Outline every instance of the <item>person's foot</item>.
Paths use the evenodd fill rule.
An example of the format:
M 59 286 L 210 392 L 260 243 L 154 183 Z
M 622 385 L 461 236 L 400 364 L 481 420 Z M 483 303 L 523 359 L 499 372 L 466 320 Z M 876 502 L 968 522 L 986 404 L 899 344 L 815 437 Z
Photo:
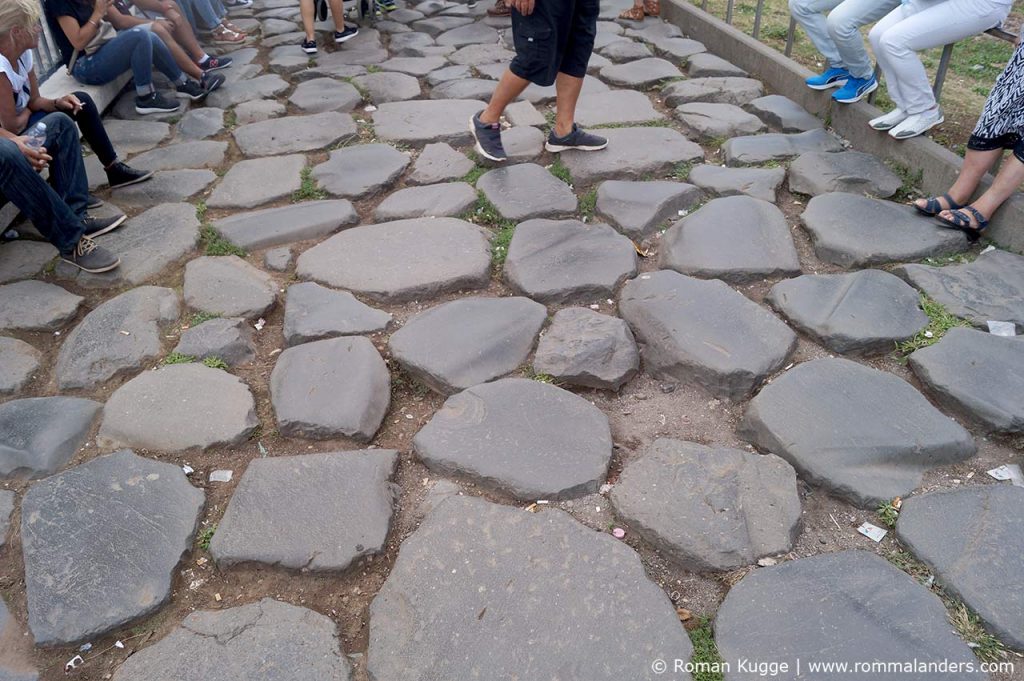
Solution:
M 227 56 L 219 57 L 209 56 L 198 64 L 199 68 L 203 70 L 206 73 L 221 70 L 229 67 L 233 64 L 233 59 Z
M 110 251 L 99 246 L 87 236 L 82 236 L 74 250 L 68 254 L 61 254 L 61 259 L 73 265 L 86 272 L 93 273 L 101 273 L 115 269 L 120 263 L 120 259 Z
M 101 207 L 104 203 L 102 199 L 91 194 L 88 194 L 86 209 L 93 209 Z
M 870 120 L 869 126 L 878 131 L 888 131 L 900 124 L 908 117 L 907 113 L 899 109 L 896 109 L 888 113 Z
M 824 90 L 836 87 L 842 87 L 852 77 L 845 68 L 838 68 L 830 67 L 819 75 L 813 76 L 805 80 L 805 83 L 809 88 L 817 90 Z
M 850 104 L 859 101 L 878 88 L 878 82 L 873 73 L 869 78 L 864 79 L 851 76 L 841 88 L 832 94 L 832 98 L 839 103 Z
M 187 98 L 193 101 L 197 101 L 205 99 L 209 94 L 220 87 L 225 81 L 225 76 L 214 73 L 205 73 L 200 81 L 195 81 L 191 79 L 187 79 L 185 83 L 177 86 L 178 97 Z
M 574 123 L 571 131 L 568 135 L 560 137 L 555 134 L 554 129 L 550 132 L 544 147 L 547 151 L 557 153 L 567 150 L 595 151 L 605 149 L 608 144 L 607 139 L 587 132 Z
M 153 92 L 148 95 L 143 97 L 137 96 L 135 100 L 135 109 L 138 114 L 142 115 L 160 113 L 172 113 L 178 111 L 180 107 L 179 103 L 168 98 L 158 92 Z
M 223 3 L 226 9 L 234 9 L 251 7 L 253 4 L 253 0 L 225 0 Z
M 507 160 L 507 155 L 502 145 L 500 123 L 489 124 L 481 121 L 479 116 L 484 111 L 480 111 L 471 118 L 470 126 L 475 142 L 475 150 L 482 156 L 492 161 L 503 162 Z
M 142 182 L 150 179 L 154 175 L 154 171 L 144 171 L 135 169 L 120 161 L 115 161 L 106 171 L 109 186 L 112 188 L 122 187 Z
M 213 29 L 210 34 L 212 41 L 221 44 L 236 44 L 244 42 L 247 36 L 230 28 L 226 25 L 222 23 Z
M 82 220 L 85 225 L 85 230 L 84 235 L 89 238 L 93 238 L 110 232 L 121 226 L 128 218 L 124 215 L 104 218 L 92 217 L 87 217 Z
M 939 226 L 949 229 L 953 229 L 963 232 L 971 243 L 976 242 L 989 225 L 989 218 L 972 205 L 967 205 L 959 209 L 941 211 L 936 217 Z
M 955 200 L 949 192 L 935 197 L 923 198 L 919 198 L 912 202 L 912 204 L 918 212 L 928 216 L 935 216 L 943 212 L 963 208 L 963 204 Z
M 505 0 L 496 0 L 495 4 L 491 7 L 487 9 L 487 14 L 493 17 L 506 17 L 511 16 L 511 8 L 506 4 Z
M 908 139 L 922 134 L 945 121 L 940 107 L 935 107 L 934 109 L 922 113 L 910 115 L 902 122 L 889 131 L 889 135 L 894 138 L 899 140 Z
M 478 4 L 477 0 L 467 0 L 466 6 L 471 9 L 475 8 Z
M 346 25 L 342 32 L 334 31 L 334 41 L 337 45 L 343 43 L 358 35 L 359 31 L 358 27 L 354 26 Z
M 644 9 L 642 5 L 638 6 L 635 5 L 622 11 L 618 16 L 619 19 L 635 21 L 643 21 L 645 17 Z
M 303 39 L 300 44 L 302 51 L 307 54 L 312 55 L 317 54 L 318 50 L 317 44 L 315 39 L 307 40 L 308 39 Z
M 385 12 L 395 11 L 398 7 L 395 0 L 376 0 L 376 3 L 378 10 Z

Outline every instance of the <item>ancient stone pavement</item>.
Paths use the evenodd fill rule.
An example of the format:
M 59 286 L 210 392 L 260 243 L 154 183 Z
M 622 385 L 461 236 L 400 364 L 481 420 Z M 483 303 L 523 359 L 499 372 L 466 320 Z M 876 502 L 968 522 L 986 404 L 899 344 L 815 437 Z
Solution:
M 604 152 L 548 154 L 542 144 L 554 110 L 554 88 L 531 87 L 507 112 L 508 165 L 483 166 L 471 150 L 468 126 L 512 56 L 510 23 L 457 3 L 430 0 L 389 13 L 350 42 L 303 55 L 294 0 L 259 0 L 236 19 L 260 37 L 236 52 L 226 85 L 203 106 L 163 120 L 135 117 L 126 97 L 108 118 L 111 135 L 131 164 L 158 171 L 153 181 L 110 193 L 90 156 L 93 189 L 130 221 L 101 241 L 123 257 L 118 272 L 83 276 L 55 262 L 52 247 L 30 237 L 0 248 L 0 679 L 249 680 L 654 679 L 660 660 L 707 661 L 710 627 L 721 656 L 774 662 L 939 659 L 968 663 L 1001 647 L 1024 652 L 1024 488 L 993 480 L 985 471 L 1024 461 L 1024 339 L 989 334 L 988 320 L 1009 322 L 1024 334 L 1024 258 L 938 228 L 908 207 L 907 173 L 853 150 L 815 118 L 662 21 L 617 22 L 622 0 L 606 3 L 577 118 L 611 140 Z M 879 544 L 856 532 L 865 521 L 890 531 Z M 1006 652 L 1019 671 L 988 674 L 999 681 L 1024 678 L 1024 660 Z M 982 628 L 953 627 L 962 602 Z M 939 679 L 927 672 L 870 678 Z M 761 678 L 733 669 L 725 679 Z

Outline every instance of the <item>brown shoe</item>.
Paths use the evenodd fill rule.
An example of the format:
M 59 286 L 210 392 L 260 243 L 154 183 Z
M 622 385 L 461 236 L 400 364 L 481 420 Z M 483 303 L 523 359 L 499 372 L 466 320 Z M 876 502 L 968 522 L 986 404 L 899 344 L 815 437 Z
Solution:
M 495 5 L 487 10 L 487 14 L 494 17 L 506 17 L 511 15 L 511 10 L 504 0 L 496 0 Z
M 659 16 L 660 12 L 660 0 L 644 0 L 643 5 L 643 11 L 646 16 Z
M 638 21 L 643 21 L 645 16 L 645 10 L 643 6 L 633 6 L 620 13 L 618 17 L 620 19 Z

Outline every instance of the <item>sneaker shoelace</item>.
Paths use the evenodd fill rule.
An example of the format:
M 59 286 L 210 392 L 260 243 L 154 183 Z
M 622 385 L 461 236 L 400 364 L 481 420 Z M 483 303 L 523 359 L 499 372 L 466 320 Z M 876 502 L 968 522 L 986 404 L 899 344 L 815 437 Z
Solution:
M 85 256 L 93 252 L 97 248 L 97 244 L 90 238 L 83 235 L 78 242 L 76 249 L 76 254 L 79 258 Z

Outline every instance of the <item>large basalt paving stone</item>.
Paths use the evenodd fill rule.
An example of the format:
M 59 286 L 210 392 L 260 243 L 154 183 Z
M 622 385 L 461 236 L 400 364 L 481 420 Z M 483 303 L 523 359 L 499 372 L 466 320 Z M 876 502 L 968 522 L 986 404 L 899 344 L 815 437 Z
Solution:
M 412 172 L 407 179 L 407 185 L 425 185 L 461 179 L 474 167 L 474 163 L 463 154 L 445 143 L 427 144 L 414 163 Z
M 517 221 L 543 217 L 558 217 L 574 213 L 578 203 L 575 195 L 569 187 L 540 165 L 526 163 L 496 169 L 486 172 L 477 182 L 477 186 L 503 217 Z
M 62 389 L 91 389 L 119 375 L 140 370 L 161 353 L 163 335 L 161 327 L 177 320 L 180 306 L 177 295 L 172 289 L 156 287 L 141 287 L 126 292 L 107 301 L 90 312 L 66 337 L 58 355 L 55 371 L 58 387 Z
M 646 176 L 670 172 L 677 164 L 703 160 L 704 153 L 700 146 L 689 140 L 676 130 L 662 127 L 641 127 L 602 130 L 602 135 L 608 139 L 609 147 L 599 152 L 569 151 L 560 154 L 576 185 L 587 185 L 604 179 L 639 179 Z
M 733 136 L 755 134 L 765 130 L 765 124 L 757 117 L 732 104 L 693 102 L 677 106 L 673 114 L 681 123 L 683 128 L 691 135 L 699 139 L 709 141 L 720 141 Z
M 1024 431 L 1024 344 L 1019 338 L 1001 337 L 973 329 L 953 328 L 936 344 L 916 351 L 910 356 L 910 366 L 928 393 L 933 396 L 938 404 L 961 418 L 980 425 L 986 432 L 1018 433 Z
M 995 250 L 981 255 L 972 263 L 942 267 L 936 267 L 914 264 L 899 266 L 893 272 L 944 306 L 953 314 L 969 321 L 976 326 L 986 326 L 987 320 L 1008 321 L 1015 322 L 1017 334 L 1024 334 L 1024 257 L 1003 250 Z M 964 242 L 958 242 L 961 248 L 965 246 Z
M 446 66 L 448 62 L 444 57 L 438 56 L 429 56 L 427 57 L 414 57 L 392 58 L 380 63 L 381 70 L 398 72 L 418 77 L 422 77 L 434 70 Z
M 502 132 L 503 145 L 510 161 L 535 161 L 544 151 L 544 146 L 547 135 L 536 128 L 528 126 L 516 126 Z
M 495 84 L 493 80 L 478 78 L 464 78 L 466 79 L 450 80 L 440 83 L 431 90 L 430 98 L 438 100 L 488 100 L 495 89 Z
M 103 421 L 96 441 L 103 447 L 123 446 L 166 452 L 178 452 L 196 448 L 203 450 L 220 445 L 236 445 L 246 439 L 259 425 L 252 393 L 240 379 L 224 371 L 207 367 L 201 364 L 190 363 L 164 366 L 155 371 L 144 372 L 115 391 L 105 406 Z
M 772 161 L 780 161 L 811 152 L 840 152 L 845 149 L 839 139 L 823 129 L 816 129 L 805 132 L 792 134 L 775 133 L 738 137 L 727 140 L 721 147 L 727 165 L 731 167 L 760 164 Z
M 609 180 L 599 185 L 596 197 L 596 208 L 598 213 L 605 217 L 623 233 L 635 240 L 640 240 L 657 232 L 666 221 L 677 217 L 680 211 L 688 210 L 703 198 L 703 193 L 694 185 L 669 181 L 650 181 L 640 182 Z
M 831 193 L 817 196 L 810 200 L 800 219 L 812 238 L 816 255 L 822 260 L 845 267 L 866 267 L 895 262 L 902 262 L 955 253 L 966 249 L 968 244 L 965 235 L 955 230 L 941 229 L 919 215 L 912 207 L 895 203 L 847 193 Z
M 673 78 L 681 78 L 682 74 L 677 67 L 670 62 L 660 58 L 653 57 L 640 59 L 623 64 L 615 64 L 602 68 L 600 74 L 602 79 L 614 85 L 622 87 L 639 88 L 649 87 L 662 81 Z
M 728 61 L 711 53 L 702 52 L 692 55 L 687 61 L 687 74 L 692 78 L 719 77 L 748 77 L 747 72 Z
M 373 114 L 374 129 L 378 137 L 383 140 L 420 145 L 425 143 L 446 142 L 453 144 L 466 144 L 472 140 L 469 123 L 473 115 L 485 108 L 485 103 L 474 100 L 417 100 L 405 102 L 382 103 Z
M 361 452 L 337 452 L 255 459 L 248 466 L 210 543 L 210 551 L 220 568 L 252 562 L 312 572 L 345 570 L 361 557 L 379 553 L 383 550 L 392 518 L 395 496 L 390 481 L 398 462 L 398 452 L 390 450 L 372 450 Z
M 770 375 L 782 367 L 796 345 L 796 336 L 781 320 L 719 280 L 701 280 L 664 270 L 642 275 L 624 285 L 619 297 L 619 313 L 630 325 L 639 343 L 645 371 L 656 377 L 700 385 L 717 397 L 738 400 L 750 394 Z
M 679 37 L 657 37 L 652 40 L 648 40 L 658 54 L 673 62 L 681 65 L 686 63 L 688 59 L 695 55 L 707 52 L 704 44 L 692 39 Z
M 51 474 L 68 462 L 84 442 L 102 405 L 87 399 L 58 396 L 13 400 L 0 404 L 0 478 L 36 478 Z
M 806 670 L 809 660 L 829 664 L 897 665 L 946 663 L 977 667 L 977 658 L 949 624 L 945 607 L 937 596 L 880 557 L 865 551 L 849 551 L 802 558 L 749 574 L 729 591 L 716 616 L 715 639 L 722 659 L 734 661 L 732 670 L 724 675 L 725 681 L 751 681 L 764 678 L 758 671 L 741 670 L 735 662 L 761 660 L 789 667 L 779 678 L 797 678 L 795 672 L 798 659 Z M 871 673 L 872 679 L 932 681 L 948 675 L 923 671 L 903 673 Z M 814 678 L 832 681 L 853 678 L 849 673 L 816 674 Z M 986 674 L 961 672 L 954 675 L 962 679 L 987 679 Z
M 179 561 L 191 547 L 204 501 L 204 493 L 191 485 L 178 465 L 147 460 L 127 450 L 100 457 L 32 485 L 22 498 L 22 548 L 24 556 L 29 625 L 37 645 L 48 646 L 72 643 L 96 637 L 150 614 L 170 599 L 172 582 Z
M 425 82 L 432 87 L 436 86 L 449 81 L 471 78 L 474 76 L 470 66 L 464 65 L 451 65 L 431 72 L 425 77 Z
M 661 90 L 661 95 L 666 106 L 673 108 L 685 103 L 696 102 L 723 103 L 742 106 L 763 95 L 764 87 L 761 81 L 749 78 L 729 77 L 711 77 L 707 78 L 695 78 L 671 83 Z
M 436 36 L 436 43 L 440 45 L 451 45 L 457 47 L 461 47 L 472 44 L 480 44 L 493 45 L 498 42 L 499 34 L 495 29 L 480 23 L 472 23 L 448 30 Z
M 448 61 L 455 65 L 462 65 L 477 66 L 496 63 L 507 64 L 515 56 L 514 52 L 497 45 L 470 45 L 459 49 L 448 56 Z
M 356 108 L 362 101 L 362 95 L 352 84 L 329 78 L 317 78 L 300 83 L 291 94 L 288 101 L 301 110 L 308 113 L 317 113 L 333 111 L 348 112 Z
M 182 169 L 182 170 L 157 171 L 152 178 L 145 182 L 113 190 L 112 198 L 118 205 L 146 207 L 183 201 L 205 189 L 217 179 L 217 175 L 209 169 Z
M 621 62 L 650 57 L 655 56 L 645 44 L 626 39 L 620 39 L 610 42 L 599 49 L 600 54 L 615 62 Z
M 48 243 L 21 240 L 4 244 L 0 250 L 0 284 L 31 278 L 44 269 L 58 254 L 58 250 Z
M 203 256 L 190 261 L 185 268 L 183 292 L 186 304 L 191 308 L 219 316 L 253 318 L 263 315 L 275 302 L 278 287 L 271 277 L 235 255 L 223 256 Z
M 256 349 L 253 329 L 244 319 L 218 318 L 209 320 L 184 331 L 179 342 L 173 351 L 183 355 L 193 357 L 200 361 L 207 358 L 219 358 L 231 367 L 250 363 L 256 358 Z
M 720 196 L 729 196 L 746 195 L 772 203 L 776 202 L 776 193 L 786 176 L 785 168 L 733 168 L 703 164 L 691 169 L 687 179 L 694 185 Z
M 793 161 L 789 169 L 789 183 L 790 191 L 814 196 L 830 192 L 845 192 L 857 194 L 866 194 L 887 199 L 902 187 L 902 180 L 875 156 L 855 151 L 847 151 L 837 153 L 813 152 L 803 154 Z
M 789 552 L 796 538 L 801 520 L 801 508 L 795 470 L 781 458 L 669 439 L 657 439 L 641 456 L 626 465 L 612 491 L 610 500 L 618 517 L 674 560 L 690 569 L 701 571 L 730 569 L 754 563 L 760 558 Z
M 561 388 L 529 379 L 508 378 L 474 387 L 452 396 L 414 438 L 413 445 L 418 457 L 437 474 L 458 476 L 521 499 L 565 499 L 596 491 L 606 475 L 611 455 L 611 437 L 607 419 L 593 404 Z
M 286 107 L 281 103 L 273 100 L 256 100 L 239 104 L 234 108 L 237 124 L 240 125 L 267 120 L 273 118 L 285 115 L 286 111 Z
M 137 169 L 154 171 L 163 170 L 175 170 L 189 168 L 210 168 L 218 166 L 224 161 L 228 145 L 227 142 L 199 140 L 201 141 L 187 141 L 169 145 L 141 154 L 131 159 L 131 165 Z
M 404 171 L 410 162 L 409 155 L 387 144 L 367 144 L 348 147 L 332 151 L 328 160 L 314 167 L 312 175 L 323 189 L 335 196 L 346 198 L 359 198 L 371 195 L 389 187 Z
M 279 432 L 288 437 L 301 437 L 313 439 L 330 439 L 342 436 L 369 442 L 379 428 L 390 404 L 390 376 L 383 360 L 371 342 L 362 336 L 321 340 L 289 348 L 282 352 L 271 375 L 270 390 Z
M 197 140 L 203 139 L 217 135 L 224 130 L 224 110 L 213 107 L 204 107 L 187 112 L 178 123 L 176 127 L 177 136 L 184 139 Z
M 155 121 L 123 120 L 112 119 L 104 121 L 104 127 L 112 140 L 116 140 L 117 150 L 122 154 L 128 156 L 152 149 L 157 146 L 171 134 L 169 123 Z
M 300 279 L 314 280 L 331 287 L 348 289 L 374 300 L 397 302 L 427 299 L 458 290 L 484 288 L 490 280 L 490 248 L 485 232 L 473 224 L 454 218 L 404 220 L 352 228 L 334 236 L 303 253 L 297 261 L 296 273 Z
M 0 395 L 7 394 L 17 394 L 30 382 L 39 369 L 43 354 L 27 343 L 14 338 L 0 337 Z
M 1024 563 L 1019 559 L 1024 553 L 1024 489 L 1005 484 L 1001 485 L 981 485 L 935 492 L 907 499 L 902 506 L 896 527 L 897 537 L 919 559 L 934 571 L 938 582 L 948 594 L 965 604 L 980 617 L 985 627 L 1013 649 L 1024 650 Z
M 303 201 L 298 204 L 235 214 L 216 221 L 212 224 L 222 236 L 241 248 L 252 250 L 327 236 L 359 222 L 359 217 L 349 200 Z
M 221 88 L 209 95 L 206 100 L 207 105 L 226 109 L 232 106 L 247 102 L 275 97 L 288 89 L 289 84 L 278 75 L 274 74 L 266 74 L 232 84 L 231 87 Z
M 547 127 L 547 122 L 545 116 L 531 103 L 527 101 L 518 101 L 513 103 L 506 107 L 504 115 L 509 122 L 515 127 L 524 126 Z M 578 105 L 576 112 L 577 118 L 579 118 L 580 110 Z
M 59 329 L 75 317 L 84 299 L 68 292 L 58 286 L 40 281 L 30 280 L 0 286 L 0 330 L 41 331 L 50 331 Z
M 469 184 L 462 182 L 405 188 L 391 194 L 379 204 L 374 214 L 377 221 L 427 217 L 447 217 L 461 215 L 474 206 L 477 199 L 476 190 Z
M 15 492 L 8 490 L 0 490 L 0 548 L 2 548 L 6 542 L 11 517 L 14 511 L 16 496 Z M 8 625 L 5 619 L 7 615 L 4 603 L 0 600 L 0 641 L 9 641 L 4 636 L 4 627 Z M 9 674 L 11 670 L 6 666 L 10 661 L 5 657 L 0 659 L 0 673 L 7 671 Z
M 547 86 L 540 86 L 536 84 L 530 84 L 522 94 L 522 98 L 536 105 L 553 103 L 557 97 L 557 89 L 554 84 Z M 608 85 L 596 77 L 591 76 L 584 79 L 580 97 L 611 91 Z M 507 67 L 503 63 L 492 66 L 493 70 L 490 75 L 499 81 Z M 481 66 L 476 69 L 482 73 L 489 67 Z
M 733 196 L 712 200 L 697 211 L 679 221 L 666 232 L 660 248 L 660 267 L 699 277 L 715 278 L 734 283 L 745 283 L 766 278 L 795 276 L 801 273 L 799 260 L 785 216 L 773 204 L 746 196 Z
M 233 134 L 240 151 L 246 156 L 266 156 L 322 149 L 355 138 L 357 134 L 357 126 L 350 115 L 331 111 L 304 116 L 290 116 L 243 125 L 235 129 Z
M 526 360 L 547 317 L 547 311 L 543 305 L 522 297 L 489 298 L 471 297 L 446 303 L 417 314 L 390 338 L 389 345 L 392 357 L 415 378 L 437 392 L 448 395 L 491 380 L 515 370 Z
M 469 17 L 462 17 L 440 16 L 419 20 L 411 24 L 412 28 L 416 31 L 427 34 L 432 37 L 438 36 L 447 31 L 463 26 L 473 24 L 473 19 Z M 497 43 L 497 37 L 496 36 L 492 42 Z
M 563 383 L 616 391 L 638 373 L 640 364 L 639 353 L 632 333 L 624 320 L 595 312 L 587 308 L 573 307 L 560 310 L 554 315 L 551 325 L 540 338 L 533 364 L 536 374 L 546 374 Z
M 353 82 L 369 94 L 371 101 L 378 105 L 389 102 L 404 101 L 418 98 L 421 94 L 421 88 L 420 81 L 416 78 L 406 74 L 394 72 L 379 72 L 353 78 Z
M 301 173 L 306 163 L 305 155 L 300 154 L 244 160 L 234 164 L 214 190 L 207 201 L 207 206 L 215 208 L 250 208 L 291 196 L 297 190 L 301 187 Z M 274 181 L 266 181 L 271 177 Z
M 313 282 L 305 282 L 289 286 L 286 299 L 283 332 L 286 344 L 290 346 L 302 343 L 340 336 L 367 334 L 385 330 L 392 323 L 392 316 L 388 313 L 365 305 L 348 292 L 331 290 Z
M 893 275 L 879 270 L 862 270 L 854 273 L 827 275 L 806 275 L 776 283 L 765 300 L 798 329 L 833 351 L 845 354 L 864 355 L 891 352 L 897 343 L 912 337 L 929 323 L 929 319 L 919 307 L 918 294 L 908 285 Z
M 409 31 L 390 36 L 389 49 L 394 53 L 399 53 L 406 48 L 420 48 L 437 44 L 431 34 L 419 31 Z
M 803 477 L 860 507 L 873 508 L 898 496 L 906 496 L 920 484 L 923 474 L 936 466 L 961 462 L 976 454 L 975 442 L 966 430 L 934 408 L 921 394 L 901 378 L 845 359 L 827 358 L 802 363 L 775 379 L 750 402 L 740 427 L 740 436 L 764 450 L 788 459 Z
M 663 592 L 648 580 L 636 553 L 622 543 L 586 528 L 558 509 L 534 514 L 468 497 L 452 497 L 442 500 L 411 537 L 404 542 L 393 570 L 371 605 L 367 671 L 377 681 L 413 679 L 467 679 L 485 667 L 492 678 L 567 679 L 660 679 L 650 668 L 653 658 L 689 660 L 693 648 Z M 576 578 L 566 579 L 563 567 L 571 556 Z M 545 632 L 572 632 L 571 641 L 560 635 L 541 635 L 540 621 Z M 679 681 L 691 681 L 689 672 L 673 674 Z M 460 653 L 451 654 L 452 641 L 457 639 Z
M 647 96 L 640 92 L 632 90 L 609 90 L 611 91 L 580 96 L 575 113 L 575 121 L 582 126 L 593 126 L 613 124 L 638 123 L 665 119 L 664 115 L 656 110 Z
M 559 221 L 538 219 L 519 224 L 511 241 L 503 269 L 505 281 L 517 292 L 545 303 L 585 302 L 612 296 L 621 283 L 636 274 L 638 265 L 637 254 L 631 241 L 608 226 L 600 223 L 587 224 L 576 220 Z
M 792 100 L 781 95 L 769 95 L 752 100 L 747 103 L 744 108 L 759 117 L 773 129 L 786 133 L 797 133 L 818 128 L 824 127 L 823 122 Z

